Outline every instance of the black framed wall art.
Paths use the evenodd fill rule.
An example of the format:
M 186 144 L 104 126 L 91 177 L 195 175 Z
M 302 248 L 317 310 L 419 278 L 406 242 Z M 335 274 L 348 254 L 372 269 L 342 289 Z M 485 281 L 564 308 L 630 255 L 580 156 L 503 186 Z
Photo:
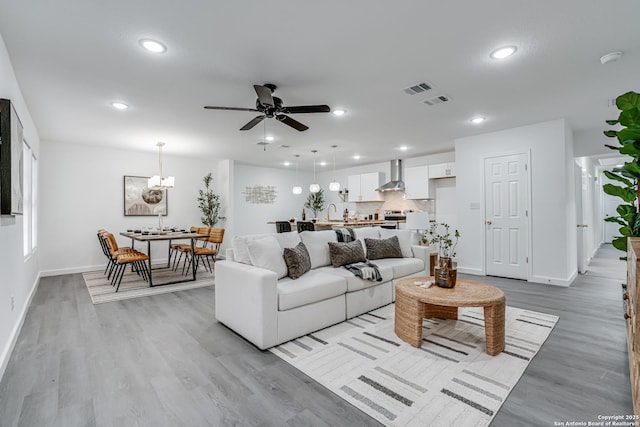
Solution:
M 166 216 L 168 211 L 167 194 L 166 189 L 162 190 L 155 190 L 148 188 L 148 181 L 149 177 L 131 176 L 124 176 L 123 190 L 124 198 L 124 216 L 156 216 L 161 215 Z
M 0 99 L 0 214 L 5 215 L 14 215 L 23 213 L 23 126 L 10 100 L 6 99 Z

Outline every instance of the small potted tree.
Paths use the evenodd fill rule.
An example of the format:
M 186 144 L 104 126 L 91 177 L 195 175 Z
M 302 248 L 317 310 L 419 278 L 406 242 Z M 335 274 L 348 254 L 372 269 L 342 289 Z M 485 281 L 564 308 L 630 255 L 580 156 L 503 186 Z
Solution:
M 318 192 L 309 194 L 306 201 L 304 206 L 312 211 L 314 216 L 315 217 L 311 220 L 316 223 L 318 216 L 318 212 L 321 212 L 324 208 L 324 193 L 322 188 Z
M 219 199 L 220 196 L 214 193 L 211 187 L 210 188 L 213 179 L 211 172 L 202 179 L 205 185 L 205 190 L 199 189 L 198 205 L 202 214 L 201 221 L 205 226 L 213 228 L 220 221 L 226 219 L 225 217 L 220 215 L 220 209 L 221 205 Z

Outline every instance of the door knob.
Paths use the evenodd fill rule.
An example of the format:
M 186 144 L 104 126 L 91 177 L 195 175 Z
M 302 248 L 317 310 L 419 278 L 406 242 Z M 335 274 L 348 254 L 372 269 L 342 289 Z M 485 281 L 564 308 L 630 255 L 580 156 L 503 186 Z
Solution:
M 492 223 L 492 221 L 488 220 L 486 222 L 487 225 L 491 225 Z

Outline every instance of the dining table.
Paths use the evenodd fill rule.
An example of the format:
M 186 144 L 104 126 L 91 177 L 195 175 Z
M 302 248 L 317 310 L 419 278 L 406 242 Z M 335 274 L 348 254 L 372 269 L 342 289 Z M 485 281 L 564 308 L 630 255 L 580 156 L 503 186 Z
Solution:
M 120 235 L 131 239 L 131 247 L 134 249 L 135 241 L 146 242 L 147 246 L 148 263 L 149 271 L 149 287 L 167 285 L 192 281 L 196 281 L 196 275 L 197 267 L 195 262 L 191 262 L 191 277 L 185 276 L 181 279 L 154 284 L 152 271 L 156 268 L 152 268 L 152 259 L 151 242 L 168 241 L 169 243 L 168 255 L 166 267 L 157 267 L 157 269 L 162 268 L 170 268 L 171 240 L 190 240 L 192 260 L 194 258 L 196 240 L 200 238 L 207 238 L 209 234 L 202 234 L 183 230 L 171 231 L 153 231 L 129 230 L 120 233 Z

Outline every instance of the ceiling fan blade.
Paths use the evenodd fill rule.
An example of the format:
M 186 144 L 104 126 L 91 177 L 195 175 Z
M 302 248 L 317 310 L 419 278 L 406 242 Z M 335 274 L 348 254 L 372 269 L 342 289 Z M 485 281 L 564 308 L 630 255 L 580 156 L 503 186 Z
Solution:
M 252 129 L 252 128 L 263 120 L 265 119 L 265 115 L 261 115 L 257 116 L 242 127 L 240 130 L 248 130 Z
M 206 109 L 219 110 L 223 110 L 242 111 L 258 111 L 260 110 L 249 108 L 245 108 L 227 107 L 207 106 L 203 107 Z
M 283 112 L 291 114 L 306 113 L 327 113 L 331 111 L 330 107 L 327 105 L 310 105 L 306 106 L 291 106 L 283 107 Z
M 288 116 L 281 114 L 280 115 L 276 115 L 276 119 L 281 122 L 289 126 L 290 126 L 299 131 L 304 131 L 308 129 L 308 126 L 305 125 Z
M 258 85 L 254 85 L 254 89 L 256 92 L 259 100 L 261 104 L 267 106 L 274 107 L 275 105 L 272 95 L 271 89 L 269 87 Z

